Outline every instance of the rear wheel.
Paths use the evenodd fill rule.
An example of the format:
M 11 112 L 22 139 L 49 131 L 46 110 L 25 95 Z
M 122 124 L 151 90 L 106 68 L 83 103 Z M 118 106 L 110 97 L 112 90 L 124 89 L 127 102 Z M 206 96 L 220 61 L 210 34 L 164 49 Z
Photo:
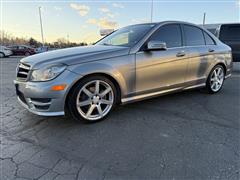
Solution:
M 225 73 L 224 69 L 222 65 L 216 65 L 212 70 L 209 75 L 208 79 L 207 80 L 206 86 L 209 93 L 214 94 L 212 93 L 216 93 L 220 91 L 223 85 L 225 77 Z
M 25 52 L 25 56 L 30 56 L 30 53 L 29 52 Z
M 116 103 L 117 96 L 116 91 L 116 89 L 113 83 L 107 78 L 103 76 L 92 76 L 86 78 L 79 82 L 73 90 L 69 95 L 68 104 L 68 109 L 70 113 L 75 119 L 79 120 L 83 120 L 86 122 L 95 122 L 104 119 L 110 112 L 114 107 Z

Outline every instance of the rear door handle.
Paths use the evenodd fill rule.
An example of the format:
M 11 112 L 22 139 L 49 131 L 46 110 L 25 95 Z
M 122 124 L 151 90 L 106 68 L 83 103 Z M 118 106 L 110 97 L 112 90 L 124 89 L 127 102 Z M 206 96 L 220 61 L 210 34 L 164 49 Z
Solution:
M 178 57 L 182 57 L 186 55 L 184 51 L 180 51 L 182 52 L 179 52 L 175 55 Z
M 208 49 L 208 52 L 214 52 L 216 50 L 212 49 Z

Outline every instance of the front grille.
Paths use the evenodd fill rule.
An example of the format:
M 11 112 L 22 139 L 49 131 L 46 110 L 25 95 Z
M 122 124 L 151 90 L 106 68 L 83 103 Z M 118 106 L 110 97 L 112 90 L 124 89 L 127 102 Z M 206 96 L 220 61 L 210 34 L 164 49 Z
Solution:
M 30 65 L 25 64 L 21 63 L 20 63 L 17 68 L 17 79 L 22 81 L 26 81 L 28 77 L 30 70 Z
M 38 110 L 48 110 L 50 106 L 50 105 L 41 106 L 37 105 L 34 105 L 34 107 Z
M 52 98 L 31 98 L 32 101 L 43 103 L 50 103 L 51 99 Z

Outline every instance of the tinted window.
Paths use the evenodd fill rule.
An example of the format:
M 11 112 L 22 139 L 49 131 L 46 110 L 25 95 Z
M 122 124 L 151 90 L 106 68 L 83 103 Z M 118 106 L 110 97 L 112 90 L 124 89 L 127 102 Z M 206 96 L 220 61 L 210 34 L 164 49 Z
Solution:
M 205 45 L 205 41 L 204 39 L 202 30 L 196 27 L 187 25 L 184 25 L 184 29 L 185 35 L 186 45 L 188 46 L 192 46 Z
M 204 33 L 204 34 L 206 45 L 215 45 L 215 43 L 213 39 L 205 32 Z
M 220 37 L 218 37 L 222 40 L 239 40 L 240 38 L 240 25 L 222 25 L 221 28 L 220 33 Z
M 161 27 L 151 36 L 150 40 L 162 41 L 165 42 L 168 48 L 174 47 L 178 47 L 182 46 L 182 39 L 180 26 L 176 24 L 172 24 L 170 25 L 166 25 Z

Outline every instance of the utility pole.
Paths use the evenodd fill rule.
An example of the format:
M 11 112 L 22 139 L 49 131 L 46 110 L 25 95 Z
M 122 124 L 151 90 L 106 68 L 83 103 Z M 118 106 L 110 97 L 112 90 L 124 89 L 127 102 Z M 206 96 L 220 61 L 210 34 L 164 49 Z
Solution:
M 153 19 L 153 0 L 152 0 L 151 5 L 151 23 Z
M 44 42 L 43 29 L 42 22 L 41 11 L 41 7 L 39 7 L 39 12 L 40 22 L 41 30 L 42 44 L 44 47 Z
M 69 46 L 69 34 L 67 34 L 67 40 Z
M 203 20 L 203 27 L 205 25 L 206 15 L 206 13 L 204 13 Z

